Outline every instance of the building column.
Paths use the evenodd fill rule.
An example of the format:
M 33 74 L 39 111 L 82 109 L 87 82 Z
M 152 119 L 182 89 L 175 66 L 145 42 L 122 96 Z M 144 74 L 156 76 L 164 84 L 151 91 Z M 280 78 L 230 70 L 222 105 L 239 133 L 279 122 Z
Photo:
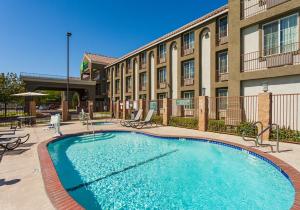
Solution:
M 144 119 L 146 116 L 147 115 L 146 110 L 146 101 L 142 99 L 139 99 L 139 109 L 142 109 L 142 115 L 141 119 Z
M 163 100 L 163 125 L 167 126 L 171 115 L 172 113 L 172 100 L 165 98 Z
M 92 119 L 93 119 L 94 103 L 92 100 L 91 100 L 89 100 L 88 103 L 88 112 L 91 120 Z
M 272 122 L 272 93 L 262 93 L 258 95 L 258 120 L 262 123 L 263 127 L 263 129 L 267 128 Z M 270 132 L 270 130 L 268 130 L 261 136 L 262 140 L 269 140 Z M 260 128 L 259 130 L 259 134 L 261 132 Z
M 62 121 L 68 121 L 69 117 L 68 115 L 69 115 L 68 111 L 69 113 L 68 106 L 68 101 L 64 101 L 66 100 L 62 101 Z
M 120 101 L 118 101 L 120 100 L 116 101 L 116 109 L 115 118 L 118 119 L 119 119 L 120 113 Z
M 198 123 L 198 127 L 199 131 L 207 131 L 208 125 L 208 97 L 206 96 L 199 96 L 199 102 L 198 100 L 199 105 L 199 109 L 198 118 L 199 122 Z
M 29 115 L 32 116 L 36 117 L 36 103 L 33 99 L 33 101 L 30 101 L 29 104 Z M 36 123 L 36 119 L 32 119 L 31 123 L 34 124 Z

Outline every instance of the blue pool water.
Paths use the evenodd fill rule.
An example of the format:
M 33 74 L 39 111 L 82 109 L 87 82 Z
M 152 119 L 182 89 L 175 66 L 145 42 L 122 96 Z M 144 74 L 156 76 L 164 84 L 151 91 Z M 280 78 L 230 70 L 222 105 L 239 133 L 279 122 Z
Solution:
M 192 141 L 183 139 L 159 138 L 147 135 L 129 132 L 106 132 L 96 134 L 95 139 L 91 136 L 84 136 L 68 137 L 48 145 L 48 149 L 63 186 L 75 200 L 87 209 L 215 209 L 267 209 L 278 210 L 288 209 L 293 205 L 295 192 L 291 183 L 281 172 L 267 162 L 244 151 L 222 145 L 200 141 Z
M 97 125 L 112 125 L 115 123 L 111 122 L 95 122 L 92 124 Z

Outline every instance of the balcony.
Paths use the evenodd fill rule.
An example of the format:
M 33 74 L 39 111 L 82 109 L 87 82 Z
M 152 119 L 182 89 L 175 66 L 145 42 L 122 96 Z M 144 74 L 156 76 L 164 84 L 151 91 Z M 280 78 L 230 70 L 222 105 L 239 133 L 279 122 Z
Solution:
M 250 0 L 243 0 L 241 3 L 241 8 L 242 12 L 241 13 L 242 17 L 240 18 L 244 19 L 248 18 L 263 12 L 266 11 L 271 8 L 286 2 L 290 0 Z
M 190 86 L 194 85 L 194 78 L 186 78 L 184 79 L 183 80 L 183 85 L 186 86 Z
M 300 52 L 299 43 L 294 43 L 294 44 L 283 46 L 277 47 L 273 49 L 269 49 L 267 53 L 263 51 L 254 52 L 241 55 L 241 72 L 247 72 L 260 70 L 264 70 L 269 68 L 273 68 L 282 66 L 291 65 L 299 65 L 300 63 Z
M 165 82 L 161 82 L 160 84 L 159 82 L 159 87 L 160 89 L 164 89 L 167 88 L 167 83 Z
M 183 48 L 183 54 L 184 56 L 189 55 L 194 53 L 194 48 L 184 47 Z
M 133 88 L 130 87 L 126 88 L 126 93 L 132 93 L 132 89 Z
M 219 82 L 228 81 L 229 75 L 229 73 L 228 72 L 220 73 L 218 70 L 217 73 L 217 81 Z

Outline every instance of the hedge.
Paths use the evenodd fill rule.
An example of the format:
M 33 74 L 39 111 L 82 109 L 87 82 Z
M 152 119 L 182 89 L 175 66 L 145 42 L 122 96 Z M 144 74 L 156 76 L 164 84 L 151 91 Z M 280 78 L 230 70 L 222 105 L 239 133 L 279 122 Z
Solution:
M 160 124 L 160 126 L 163 122 L 163 117 L 158 115 L 154 115 L 156 116 L 153 116 L 152 121 L 156 123 L 156 124 Z
M 171 117 L 169 121 L 169 124 L 170 126 L 179 127 L 191 129 L 198 129 L 198 119 L 196 118 L 192 118 L 188 117 L 190 118 L 180 117 Z

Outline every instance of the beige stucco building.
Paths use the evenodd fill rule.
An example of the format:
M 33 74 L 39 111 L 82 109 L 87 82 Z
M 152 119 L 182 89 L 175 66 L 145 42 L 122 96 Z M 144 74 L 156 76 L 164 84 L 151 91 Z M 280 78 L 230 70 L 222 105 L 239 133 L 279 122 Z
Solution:
M 228 4 L 176 30 L 169 33 L 114 61 L 105 67 L 107 75 L 107 92 L 110 101 L 146 99 L 150 100 L 161 99 L 166 97 L 174 99 L 183 98 L 192 98 L 200 95 L 213 96 L 225 96 L 256 95 L 262 91 L 263 86 L 273 93 L 294 93 L 300 91 L 300 54 L 299 41 L 300 37 L 299 24 L 300 0 L 229 0 Z

